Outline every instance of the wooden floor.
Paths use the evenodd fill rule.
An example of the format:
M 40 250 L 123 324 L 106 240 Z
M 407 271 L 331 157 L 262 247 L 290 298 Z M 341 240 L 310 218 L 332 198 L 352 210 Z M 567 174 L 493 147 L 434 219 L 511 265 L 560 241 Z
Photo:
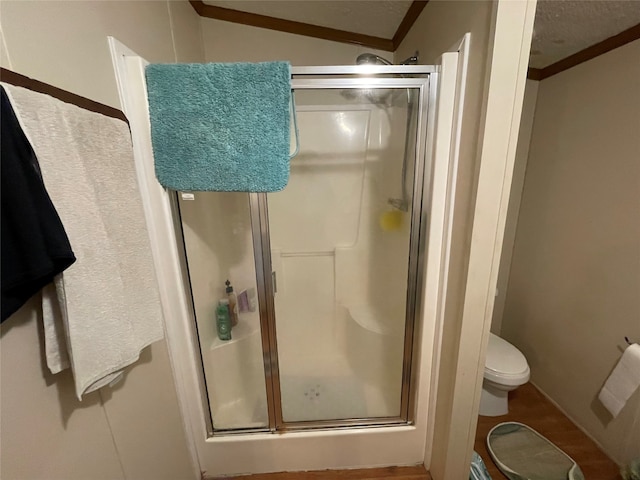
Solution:
M 330 470 L 307 472 L 274 473 L 266 474 L 258 474 L 238 477 L 234 477 L 234 480 L 240 479 L 261 480 L 330 480 L 334 479 L 343 480 L 379 480 L 384 479 L 407 480 L 431 480 L 431 477 L 423 466 L 414 466 L 412 467 L 390 467 L 369 469 L 347 470 Z M 206 480 L 215 480 L 211 477 L 202 477 Z
M 532 384 L 527 384 L 510 393 L 509 403 L 510 411 L 508 415 L 497 417 L 479 417 L 475 445 L 475 449 L 482 457 L 493 480 L 504 480 L 505 478 L 492 461 L 486 449 L 485 440 L 490 429 L 497 424 L 506 421 L 516 421 L 526 424 L 550 440 L 576 461 L 588 480 L 621 480 L 618 467 L 579 429 L 552 404 Z M 368 469 L 260 474 L 236 477 L 234 479 L 265 480 L 378 480 L 385 479 L 408 480 L 432 480 L 429 474 L 422 465 L 413 467 L 392 467 Z M 215 480 L 216 477 L 202 477 L 207 480 Z
M 497 417 L 479 417 L 475 445 L 475 449 L 482 457 L 493 480 L 502 480 L 506 478 L 497 468 L 491 459 L 487 451 L 485 441 L 489 430 L 497 424 L 506 421 L 515 421 L 528 425 L 551 441 L 577 462 L 584 474 L 586 479 L 601 480 L 616 480 L 621 479 L 617 465 L 613 462 L 579 429 L 551 403 L 532 384 L 527 384 L 510 393 L 509 407 L 510 411 L 508 415 Z

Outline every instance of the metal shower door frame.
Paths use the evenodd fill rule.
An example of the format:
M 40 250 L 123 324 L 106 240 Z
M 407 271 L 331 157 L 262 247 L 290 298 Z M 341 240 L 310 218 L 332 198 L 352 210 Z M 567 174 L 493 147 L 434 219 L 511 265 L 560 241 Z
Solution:
M 285 422 L 283 418 L 276 330 L 276 322 L 268 214 L 267 193 L 251 193 L 249 196 L 256 274 L 269 424 L 269 431 L 276 432 L 329 428 L 348 428 L 411 424 L 413 419 L 413 400 L 416 391 L 412 376 L 415 359 L 413 355 L 416 320 L 421 309 L 421 288 L 423 284 L 426 218 L 427 212 L 423 211 L 423 197 L 427 195 L 424 178 L 426 169 L 428 122 L 432 121 L 435 102 L 437 75 L 434 66 L 381 66 L 361 65 L 357 66 L 322 67 L 292 67 L 292 90 L 321 89 L 416 89 L 418 93 L 418 102 L 415 146 L 412 208 L 404 342 L 400 415 L 396 417 L 378 417 L 335 420 Z M 374 75 L 402 75 L 402 78 L 378 77 Z M 407 79 L 405 75 L 423 75 Z

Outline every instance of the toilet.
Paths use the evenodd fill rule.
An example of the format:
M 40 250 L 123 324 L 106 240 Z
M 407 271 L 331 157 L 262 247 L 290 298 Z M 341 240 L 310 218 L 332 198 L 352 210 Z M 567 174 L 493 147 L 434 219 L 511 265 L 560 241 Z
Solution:
M 500 416 L 508 413 L 508 392 L 514 390 L 528 381 L 530 377 L 530 370 L 525 357 L 517 348 L 508 342 L 490 332 L 485 364 L 484 375 L 479 414 L 483 416 Z

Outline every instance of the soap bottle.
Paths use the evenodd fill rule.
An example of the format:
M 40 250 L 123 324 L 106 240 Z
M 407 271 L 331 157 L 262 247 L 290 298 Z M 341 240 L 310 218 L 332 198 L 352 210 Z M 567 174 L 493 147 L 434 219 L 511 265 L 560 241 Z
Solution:
M 220 300 L 218 305 L 216 309 L 216 326 L 217 334 L 219 339 L 224 341 L 231 340 L 231 322 L 229 314 L 229 304 L 228 299 L 225 298 Z
M 237 299 L 232 286 L 229 280 L 226 280 L 225 284 L 226 286 L 226 292 L 228 300 L 229 306 L 229 311 L 231 322 L 231 326 L 234 327 L 238 324 L 238 316 Z
M 256 296 L 256 292 L 255 288 L 252 287 L 248 289 L 247 293 L 248 297 L 249 309 L 250 312 L 255 312 L 258 308 L 258 300 Z

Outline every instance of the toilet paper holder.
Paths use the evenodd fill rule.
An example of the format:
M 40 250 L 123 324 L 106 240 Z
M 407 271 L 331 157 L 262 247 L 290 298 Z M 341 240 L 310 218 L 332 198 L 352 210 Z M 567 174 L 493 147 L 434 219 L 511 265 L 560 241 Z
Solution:
M 626 343 L 629 345 L 631 345 L 635 343 L 635 342 L 630 341 L 628 337 L 626 335 L 624 338 Z

